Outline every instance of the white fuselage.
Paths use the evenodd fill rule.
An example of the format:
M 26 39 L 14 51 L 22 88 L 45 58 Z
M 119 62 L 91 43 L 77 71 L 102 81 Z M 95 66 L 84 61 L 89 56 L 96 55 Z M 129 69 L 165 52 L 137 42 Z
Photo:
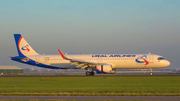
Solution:
M 104 63 L 111 64 L 113 69 L 138 69 L 160 68 L 166 67 L 170 65 L 170 62 L 166 60 L 158 60 L 159 56 L 160 58 L 161 56 L 153 54 L 135 54 L 131 55 L 127 54 L 117 54 L 119 55 L 113 54 L 102 54 L 98 55 L 66 55 L 66 57 L 68 57 L 72 59 L 74 59 L 91 62 L 98 63 Z M 49 65 L 62 68 L 80 68 L 82 67 L 77 67 L 77 65 L 75 65 L 71 64 L 70 60 L 66 60 L 64 59 L 59 55 L 38 55 L 32 56 L 32 55 L 30 56 L 26 56 L 30 59 L 36 61 L 37 64 L 41 63 L 47 65 Z M 144 60 L 138 57 L 144 56 L 142 55 L 146 55 L 147 56 L 146 61 L 147 59 L 148 63 L 147 65 L 145 62 L 143 63 Z M 136 59 L 139 59 L 137 60 L 143 62 L 141 63 L 137 62 Z

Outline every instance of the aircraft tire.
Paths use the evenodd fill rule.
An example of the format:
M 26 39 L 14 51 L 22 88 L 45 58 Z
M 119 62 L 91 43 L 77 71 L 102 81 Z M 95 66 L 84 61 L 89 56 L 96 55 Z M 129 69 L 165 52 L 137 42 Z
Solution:
M 86 74 L 86 76 L 90 76 L 91 73 L 87 71 Z
M 153 74 L 151 71 L 150 75 L 152 76 Z
M 90 75 L 93 76 L 94 76 L 94 72 L 90 72 Z

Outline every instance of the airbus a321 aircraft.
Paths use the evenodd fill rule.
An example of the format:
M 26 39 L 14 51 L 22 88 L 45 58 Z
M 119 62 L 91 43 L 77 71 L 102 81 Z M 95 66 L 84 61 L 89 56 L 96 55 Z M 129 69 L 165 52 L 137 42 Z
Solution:
M 58 49 L 60 54 L 61 55 L 41 55 L 35 52 L 33 49 L 21 35 L 22 34 L 14 34 L 15 41 L 17 48 L 17 49 L 19 56 L 17 56 L 11 57 L 11 60 L 31 65 L 53 69 L 80 69 L 87 70 L 86 75 L 89 76 L 93 76 L 95 70 L 97 74 L 98 73 L 102 74 L 104 73 L 108 74 L 112 74 L 116 72 L 116 69 L 150 69 L 151 71 L 151 76 L 152 74 L 152 68 L 161 68 L 166 67 L 170 65 L 169 61 L 164 59 L 162 56 L 153 54 L 103 54 L 77 55 L 65 55 L 60 51 L 62 50 Z

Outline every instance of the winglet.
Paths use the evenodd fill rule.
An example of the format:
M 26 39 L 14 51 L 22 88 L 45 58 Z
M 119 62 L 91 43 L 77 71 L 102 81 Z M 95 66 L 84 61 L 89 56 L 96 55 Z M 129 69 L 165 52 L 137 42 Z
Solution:
M 68 59 L 62 52 L 59 48 L 58 50 L 63 59 Z

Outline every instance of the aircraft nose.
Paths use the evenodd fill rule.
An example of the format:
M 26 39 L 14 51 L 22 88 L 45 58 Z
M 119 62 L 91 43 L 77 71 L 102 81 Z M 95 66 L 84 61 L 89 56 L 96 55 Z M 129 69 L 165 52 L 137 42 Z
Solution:
M 165 64 L 166 67 L 170 65 L 170 63 L 167 59 L 164 64 Z

